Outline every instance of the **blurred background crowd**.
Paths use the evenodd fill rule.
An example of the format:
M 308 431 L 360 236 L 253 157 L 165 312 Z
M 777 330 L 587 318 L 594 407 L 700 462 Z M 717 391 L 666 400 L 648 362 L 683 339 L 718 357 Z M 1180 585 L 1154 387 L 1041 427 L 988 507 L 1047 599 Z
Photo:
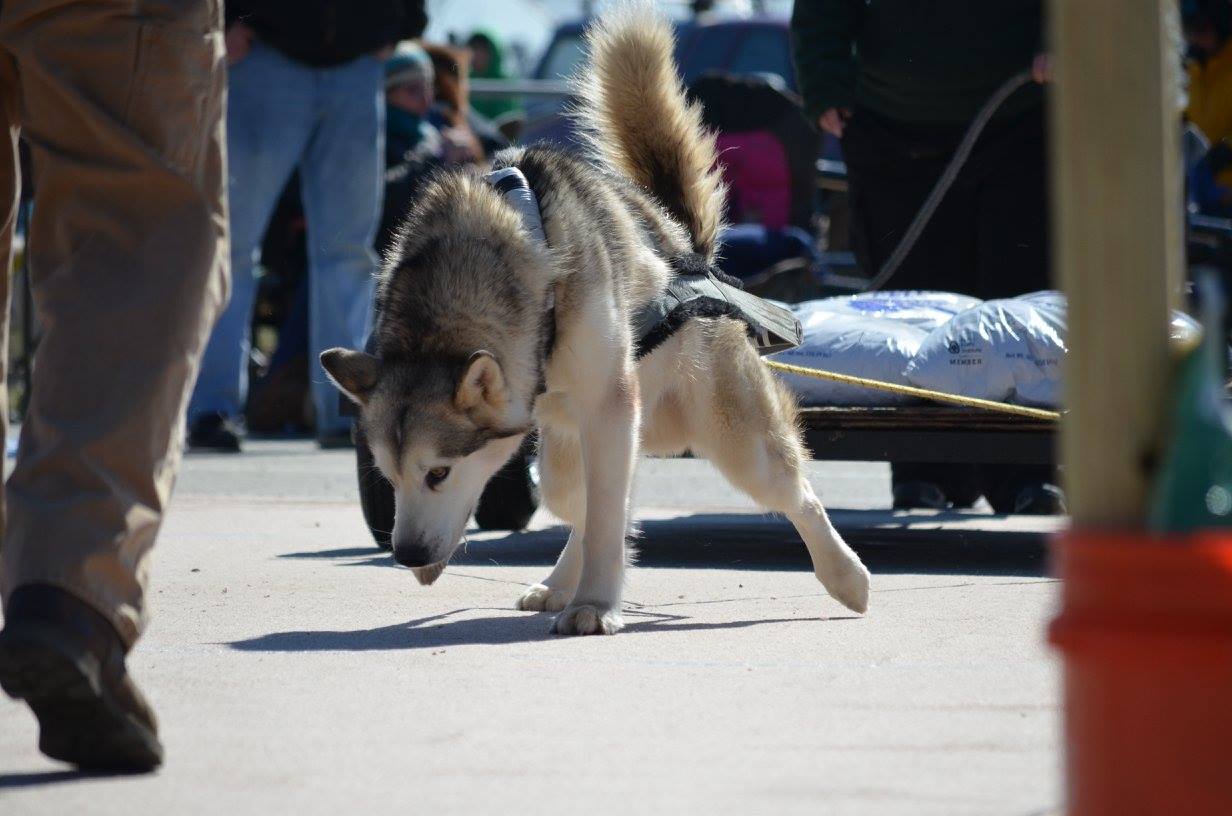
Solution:
M 420 184 L 439 167 L 483 163 L 505 146 L 544 140 L 581 149 L 568 117 L 568 79 L 584 57 L 584 23 L 605 4 L 580 0 L 312 0 L 226 0 L 233 289 L 230 304 L 214 330 L 188 412 L 190 448 L 239 451 L 245 434 L 315 435 L 323 446 L 350 444 L 350 423 L 315 361 L 323 347 L 361 345 L 371 325 L 373 276 Z M 754 292 L 792 303 L 862 289 L 886 261 L 980 106 L 1007 77 L 1028 68 L 1034 77 L 997 112 L 945 203 L 891 283 L 892 288 L 954 291 L 988 299 L 1049 288 L 1045 85 L 1049 72 L 1040 2 L 1023 0 L 994 4 L 885 2 L 696 0 L 659 4 L 677 25 L 677 58 L 684 81 L 717 135 L 729 193 L 721 265 Z M 1180 0 L 1186 71 L 1188 207 L 1196 217 L 1232 218 L 1232 5 L 1226 0 Z M 19 404 L 38 331 L 19 280 L 11 377 Z M 976 489 L 928 469 L 925 481 L 902 505 L 944 503 Z

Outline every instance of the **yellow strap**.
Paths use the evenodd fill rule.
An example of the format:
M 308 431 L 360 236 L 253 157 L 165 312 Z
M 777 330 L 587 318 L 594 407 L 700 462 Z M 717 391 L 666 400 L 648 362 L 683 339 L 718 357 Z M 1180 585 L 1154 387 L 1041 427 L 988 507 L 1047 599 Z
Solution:
M 797 375 L 827 380 L 899 394 L 974 408 L 1043 420 L 1058 421 L 1062 417 L 1059 412 L 1014 405 L 988 400 L 967 397 L 941 392 L 864 378 L 817 369 L 807 368 L 771 360 L 765 360 L 766 365 L 777 370 Z

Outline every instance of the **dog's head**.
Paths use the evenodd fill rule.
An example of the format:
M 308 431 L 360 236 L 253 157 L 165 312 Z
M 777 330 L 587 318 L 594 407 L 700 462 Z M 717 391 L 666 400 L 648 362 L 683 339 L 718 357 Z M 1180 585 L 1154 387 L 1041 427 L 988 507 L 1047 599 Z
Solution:
M 401 564 L 414 568 L 421 583 L 433 582 L 457 546 L 487 482 L 517 450 L 531 425 L 528 408 L 512 398 L 501 363 L 488 351 L 478 350 L 461 360 L 417 360 L 381 359 L 365 353 L 337 348 L 322 353 L 321 364 L 338 387 L 360 406 L 360 425 L 378 468 L 394 487 L 396 512 L 391 538 L 394 557 Z

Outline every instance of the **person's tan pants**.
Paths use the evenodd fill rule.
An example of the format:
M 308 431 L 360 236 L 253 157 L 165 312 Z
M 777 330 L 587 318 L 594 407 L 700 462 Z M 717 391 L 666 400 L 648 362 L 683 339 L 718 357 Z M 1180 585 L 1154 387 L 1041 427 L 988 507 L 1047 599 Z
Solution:
M 27 246 L 34 305 L 42 331 L 15 469 L 7 484 L 0 566 L 0 589 L 5 599 L 21 584 L 54 584 L 80 597 L 110 619 L 130 646 L 142 630 L 149 557 L 180 461 L 184 410 L 211 326 L 228 293 L 224 143 L 225 69 L 221 0 L 0 0 L 0 176 L 0 291 L 7 339 L 8 283 L 17 189 L 16 142 L 20 129 L 32 149 L 35 199 Z

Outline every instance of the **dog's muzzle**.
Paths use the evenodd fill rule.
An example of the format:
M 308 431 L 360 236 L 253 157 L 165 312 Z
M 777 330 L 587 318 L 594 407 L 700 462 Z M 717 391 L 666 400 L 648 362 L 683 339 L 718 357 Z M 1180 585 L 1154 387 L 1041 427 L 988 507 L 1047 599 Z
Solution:
M 443 572 L 446 566 L 446 560 L 433 562 L 434 552 L 431 548 L 421 545 L 395 545 L 393 550 L 394 559 L 400 564 L 410 568 L 420 585 L 427 586 L 433 584 Z

